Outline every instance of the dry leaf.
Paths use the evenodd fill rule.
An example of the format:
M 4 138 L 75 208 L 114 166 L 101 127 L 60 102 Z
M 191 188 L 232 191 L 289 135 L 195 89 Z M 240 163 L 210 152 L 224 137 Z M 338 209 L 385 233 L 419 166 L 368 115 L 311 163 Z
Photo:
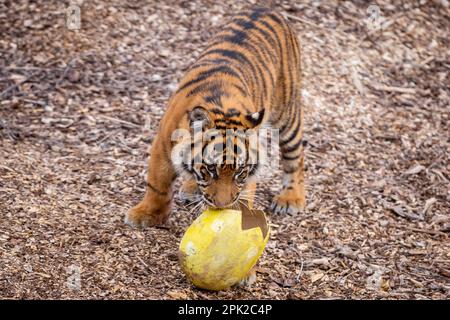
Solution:
M 313 283 L 323 278 L 325 274 L 321 272 L 317 273 L 315 273 L 310 276 L 310 279 L 312 283 Z
M 426 169 L 424 166 L 420 165 L 415 165 L 403 173 L 403 175 L 412 175 L 417 174 Z
M 179 291 L 168 291 L 167 294 L 169 296 L 173 299 L 180 300 L 184 300 L 189 299 L 189 297 L 185 292 Z

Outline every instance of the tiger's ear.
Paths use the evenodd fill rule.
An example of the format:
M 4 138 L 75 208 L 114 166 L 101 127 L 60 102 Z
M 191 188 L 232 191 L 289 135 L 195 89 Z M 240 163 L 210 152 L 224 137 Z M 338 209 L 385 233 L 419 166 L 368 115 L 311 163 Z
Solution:
M 247 121 L 249 121 L 253 128 L 261 124 L 262 121 L 264 117 L 265 109 L 263 109 L 259 111 L 254 113 L 248 114 L 245 117 Z
M 189 112 L 189 118 L 190 126 L 196 125 L 194 124 L 200 125 L 203 127 L 209 127 L 211 123 L 211 119 L 210 119 L 208 111 L 204 108 L 200 106 L 196 106 L 193 110 Z

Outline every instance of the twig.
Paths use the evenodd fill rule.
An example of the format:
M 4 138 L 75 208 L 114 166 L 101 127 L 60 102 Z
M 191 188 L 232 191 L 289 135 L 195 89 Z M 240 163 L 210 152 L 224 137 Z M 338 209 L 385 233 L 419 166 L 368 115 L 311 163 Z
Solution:
M 283 14 L 284 16 L 290 19 L 296 20 L 310 25 L 315 27 L 324 29 L 329 30 L 331 30 L 327 28 L 317 24 L 309 20 L 299 17 L 290 14 L 284 13 Z
M 6 95 L 9 92 L 13 90 L 22 84 L 28 81 L 33 77 L 39 73 L 40 72 L 36 72 L 28 76 L 23 80 L 16 83 L 7 88 L 1 93 L 0 92 L 0 97 L 2 97 Z
M 0 165 L 0 168 L 2 168 L 12 172 L 16 172 L 14 170 L 4 165 Z
M 64 68 L 55 67 L 51 68 L 45 67 L 25 66 L 23 67 L 4 67 L 5 70 L 26 70 L 24 71 L 33 70 L 46 71 L 57 70 L 61 70 Z
M 27 102 L 35 104 L 42 106 L 46 106 L 48 104 L 42 101 L 39 101 L 26 98 L 20 98 L 25 102 Z
M 98 116 L 104 119 L 119 123 L 125 124 L 130 126 L 133 127 L 137 128 L 141 128 L 141 126 L 124 120 L 110 117 L 108 116 L 102 115 L 100 115 Z
M 406 88 L 400 87 L 390 86 L 375 84 L 371 84 L 372 88 L 379 91 L 393 92 L 404 93 L 412 94 L 416 94 L 416 89 L 412 88 Z
M 298 275 L 296 277 L 296 282 L 298 282 L 299 284 L 302 274 L 303 274 L 303 270 L 304 262 L 302 258 L 301 263 L 300 270 Z
M 399 216 L 403 217 L 404 218 L 408 218 L 412 220 L 419 220 L 423 221 L 424 219 L 424 217 L 418 214 L 416 214 L 407 210 L 406 211 L 401 208 L 401 206 L 391 204 L 384 200 L 382 200 L 382 203 L 385 208 L 390 210 Z
M 449 236 L 445 233 L 440 231 L 430 230 L 418 228 L 406 226 L 402 228 L 404 228 L 405 229 L 418 232 L 430 234 L 434 235 L 438 235 L 446 237 L 448 237 Z
M 142 261 L 144 260 L 138 256 L 136 256 L 139 261 L 149 270 L 153 273 L 155 273 L 155 272 L 149 265 L 144 262 L 146 261 Z

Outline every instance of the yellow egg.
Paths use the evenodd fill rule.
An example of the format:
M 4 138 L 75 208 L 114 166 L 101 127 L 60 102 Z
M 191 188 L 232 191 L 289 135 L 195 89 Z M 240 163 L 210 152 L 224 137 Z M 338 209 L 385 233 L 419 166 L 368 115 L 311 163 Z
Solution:
M 190 281 L 196 286 L 204 289 L 215 290 L 224 290 L 244 279 L 260 257 L 269 238 L 269 229 L 263 212 L 258 210 L 214 210 L 210 209 L 203 212 L 186 231 L 180 243 L 180 260 L 182 268 Z

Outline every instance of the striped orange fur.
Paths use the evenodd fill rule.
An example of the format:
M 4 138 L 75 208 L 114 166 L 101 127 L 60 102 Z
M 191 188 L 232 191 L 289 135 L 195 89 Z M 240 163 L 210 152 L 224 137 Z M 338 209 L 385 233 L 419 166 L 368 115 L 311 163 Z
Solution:
M 238 163 L 232 164 L 202 163 L 177 166 L 171 160 L 171 154 L 176 143 L 170 140 L 175 129 L 191 130 L 194 122 L 199 121 L 204 128 L 213 129 L 223 132 L 228 129 L 256 129 L 267 123 L 279 130 L 282 166 L 284 173 L 283 189 L 274 199 L 272 210 L 279 213 L 296 213 L 305 206 L 305 197 L 303 163 L 303 111 L 300 94 L 301 84 L 300 46 L 294 31 L 282 15 L 265 8 L 258 8 L 238 15 L 215 36 L 205 50 L 188 70 L 181 81 L 177 90 L 169 100 L 167 110 L 160 124 L 160 128 L 152 146 L 147 179 L 147 189 L 144 199 L 127 213 L 126 219 L 129 224 L 140 227 L 163 223 L 169 215 L 172 197 L 172 186 L 175 179 L 179 174 L 188 177 L 182 189 L 188 194 L 195 194 L 209 205 L 217 207 L 227 207 L 242 197 L 248 200 L 254 192 L 256 182 L 254 177 L 259 164 Z

